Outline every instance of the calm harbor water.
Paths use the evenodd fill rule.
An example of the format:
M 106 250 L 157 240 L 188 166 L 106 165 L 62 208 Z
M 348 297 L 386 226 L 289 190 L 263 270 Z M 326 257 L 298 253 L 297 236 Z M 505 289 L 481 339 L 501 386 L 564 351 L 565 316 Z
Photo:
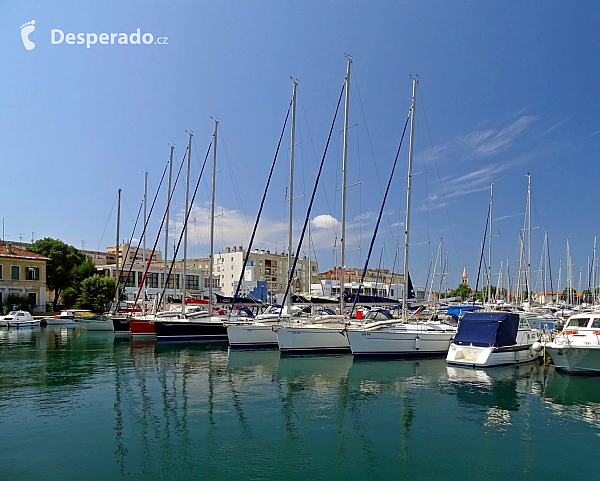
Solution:
M 361 480 L 370 479 L 575 479 L 596 471 L 595 457 L 600 446 L 600 377 L 570 377 L 535 363 L 486 371 L 447 367 L 443 359 L 354 361 L 352 356 L 281 357 L 277 351 L 229 351 L 226 344 L 133 343 L 115 340 L 112 334 L 46 328 L 30 331 L 0 331 L 0 480 L 73 480 L 284 479 L 288 480 L 329 479 Z

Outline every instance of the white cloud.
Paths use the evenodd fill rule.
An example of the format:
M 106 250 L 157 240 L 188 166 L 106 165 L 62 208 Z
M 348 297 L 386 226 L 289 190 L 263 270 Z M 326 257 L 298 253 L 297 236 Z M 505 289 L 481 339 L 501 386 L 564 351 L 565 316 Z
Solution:
M 311 220 L 311 224 L 312 228 L 321 229 L 338 229 L 339 221 L 334 217 L 330 215 L 326 214 L 321 214 L 316 216 Z
M 485 128 L 478 128 L 468 133 L 458 136 L 452 140 L 433 147 L 433 151 L 426 152 L 422 156 L 424 161 L 430 161 L 434 158 L 438 160 L 446 159 L 463 161 L 493 157 L 509 149 L 540 117 L 530 115 L 523 115 L 523 108 L 509 123 L 501 124 Z M 560 124 L 552 127 L 548 131 L 559 126 Z M 569 118 L 560 122 L 565 123 Z
M 563 124 L 567 122 L 572 119 L 572 115 L 558 121 L 555 123 L 541 134 L 536 137 L 536 139 L 543 137 Z

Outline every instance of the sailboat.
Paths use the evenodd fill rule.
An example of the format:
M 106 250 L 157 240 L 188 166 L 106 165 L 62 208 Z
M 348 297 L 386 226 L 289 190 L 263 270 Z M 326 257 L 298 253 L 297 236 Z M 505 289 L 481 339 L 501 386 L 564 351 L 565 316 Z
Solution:
M 350 93 L 349 93 L 352 58 L 349 57 L 347 63 L 347 71 L 344 84 L 345 92 L 345 101 L 342 178 L 341 253 L 340 262 L 341 266 L 340 285 L 340 314 L 320 314 L 308 319 L 291 320 L 286 326 L 277 329 L 278 348 L 282 352 L 294 352 L 298 353 L 315 352 L 345 352 L 351 350 L 345 332 L 346 324 L 349 320 L 344 314 L 344 306 L 345 234 L 346 202 L 346 184 L 349 108 Z M 289 276 L 290 280 L 293 274 L 291 265 Z
M 209 297 L 208 312 L 193 308 L 186 308 L 186 293 L 187 227 L 187 217 L 189 213 L 189 188 L 191 157 L 191 133 L 188 148 L 187 182 L 186 195 L 186 220 L 184 224 L 183 278 L 182 305 L 181 311 L 177 313 L 176 318 L 162 319 L 158 314 L 154 321 L 154 327 L 156 334 L 157 340 L 204 340 L 227 341 L 227 329 L 223 323 L 224 319 L 219 316 L 213 316 L 213 295 L 212 274 L 213 270 L 214 222 L 216 159 L 218 121 L 215 120 L 212 149 L 213 147 L 211 206 L 210 237 Z
M 290 318 L 291 296 L 286 307 L 287 312 L 283 316 L 279 309 L 272 306 L 268 307 L 266 311 L 254 317 L 241 316 L 227 324 L 227 331 L 229 343 L 231 347 L 253 348 L 258 347 L 269 347 L 276 348 L 278 344 L 277 334 L 273 327 L 279 326 Z M 289 188 L 288 192 L 289 210 L 288 229 L 289 233 L 288 258 L 288 269 L 291 269 L 292 263 L 293 201 L 293 185 L 295 138 L 296 106 L 296 98 L 297 82 L 293 80 L 293 90 L 291 108 L 292 117 L 291 122 L 290 169 Z M 234 305 L 237 298 L 242 276 L 232 300 Z M 263 203 L 270 183 L 270 176 L 263 197 Z M 247 258 L 252 246 L 253 235 L 246 256 Z M 256 222 L 255 231 L 260 215 L 260 211 Z M 274 166 L 277 155 L 273 162 Z
M 411 322 L 408 306 L 409 287 L 408 264 L 412 171 L 416 96 L 418 80 L 414 78 L 411 108 L 411 122 L 407 185 L 407 203 L 405 240 L 404 277 L 402 312 L 401 319 L 391 319 L 384 315 L 369 319 L 362 327 L 348 328 L 346 333 L 352 353 L 356 356 L 422 356 L 443 355 L 447 352 L 456 329 L 451 326 L 437 322 Z

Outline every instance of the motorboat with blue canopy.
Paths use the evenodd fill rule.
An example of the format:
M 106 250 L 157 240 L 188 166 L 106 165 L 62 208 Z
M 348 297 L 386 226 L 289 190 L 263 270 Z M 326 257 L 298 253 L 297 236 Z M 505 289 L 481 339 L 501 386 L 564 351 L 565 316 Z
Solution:
M 540 350 L 535 350 L 533 344 L 539 341 L 539 331 L 531 328 L 525 316 L 508 312 L 471 312 L 465 314 L 460 321 L 457 333 L 449 349 L 446 360 L 450 364 L 455 364 L 473 367 L 486 367 L 515 364 L 532 361 L 538 358 Z
M 471 312 L 464 315 L 459 325 L 458 331 L 454 339 L 454 344 L 461 345 L 470 345 L 482 347 L 498 347 L 514 345 L 516 341 L 516 338 L 519 325 L 519 317 L 517 314 L 502 312 Z

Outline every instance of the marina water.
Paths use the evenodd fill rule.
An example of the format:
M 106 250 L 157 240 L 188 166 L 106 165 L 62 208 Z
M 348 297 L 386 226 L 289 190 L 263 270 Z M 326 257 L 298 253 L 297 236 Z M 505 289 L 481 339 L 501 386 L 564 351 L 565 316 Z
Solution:
M 133 343 L 115 340 L 113 334 L 44 328 L 26 331 L 0 331 L 0 463 L 2 480 L 114 480 L 339 479 L 354 480 L 377 479 L 574 479 L 595 471 L 595 458 L 600 441 L 600 378 L 568 376 L 536 363 L 484 371 L 447 366 L 444 359 L 398 360 L 354 360 L 351 355 L 281 357 L 277 350 L 229 350 L 227 344 Z

